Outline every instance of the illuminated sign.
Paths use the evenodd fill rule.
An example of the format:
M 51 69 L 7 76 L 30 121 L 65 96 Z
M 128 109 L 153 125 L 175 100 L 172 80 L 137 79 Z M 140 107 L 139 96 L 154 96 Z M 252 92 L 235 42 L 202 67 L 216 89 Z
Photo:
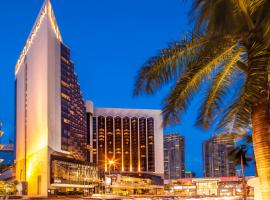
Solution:
M 196 189 L 196 186 L 183 186 L 177 185 L 173 187 L 175 190 L 183 190 L 192 189 Z
M 62 181 L 58 179 L 54 179 L 54 183 L 61 183 Z
M 26 44 L 23 49 L 21 54 L 16 64 L 15 69 L 15 74 L 17 74 L 19 70 L 19 69 L 23 62 L 25 58 L 25 57 L 29 50 L 36 36 L 38 31 L 40 28 L 42 23 L 45 18 L 46 14 L 48 13 L 50 24 L 55 34 L 57 39 L 62 42 L 62 40 L 58 26 L 54 16 L 52 8 L 50 3 L 48 1 L 48 6 L 46 3 L 44 6 L 41 12 L 39 17 L 36 22 L 28 39 L 27 40 Z
M 221 177 L 220 180 L 223 181 L 239 181 L 239 178 L 237 177 Z
M 109 177 L 106 177 L 105 179 L 105 183 L 107 186 L 111 185 L 112 181 L 113 180 Z

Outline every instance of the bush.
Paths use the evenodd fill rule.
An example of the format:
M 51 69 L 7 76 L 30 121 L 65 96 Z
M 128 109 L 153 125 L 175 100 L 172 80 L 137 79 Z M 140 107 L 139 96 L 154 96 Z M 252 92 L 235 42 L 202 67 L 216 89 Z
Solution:
M 17 181 L 0 181 L 0 195 L 15 195 L 17 192 L 16 185 L 17 187 Z

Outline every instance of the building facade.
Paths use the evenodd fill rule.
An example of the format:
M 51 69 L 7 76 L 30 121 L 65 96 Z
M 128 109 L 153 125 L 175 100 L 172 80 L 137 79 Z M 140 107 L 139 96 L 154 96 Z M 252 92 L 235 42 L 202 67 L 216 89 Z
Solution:
M 165 134 L 164 137 L 164 178 L 166 179 L 170 179 L 185 178 L 185 138 L 177 133 L 172 133 L 170 134 Z
M 183 197 L 200 196 L 203 200 L 203 197 L 218 197 L 218 198 L 222 197 L 225 199 L 229 197 L 235 197 L 236 199 L 243 195 L 242 180 L 241 178 L 235 176 L 231 177 L 199 178 L 189 178 L 169 180 L 166 180 L 165 185 L 167 192 L 171 195 L 178 195 Z M 247 195 L 251 197 L 254 196 L 253 187 L 248 187 L 247 191 Z M 254 177 L 246 177 L 246 181 L 251 179 Z
M 129 109 L 107 108 L 94 108 L 91 102 L 86 103 L 88 109 L 87 113 L 89 121 L 89 129 L 90 135 L 89 144 L 92 146 L 91 161 L 97 164 L 99 168 L 102 168 L 106 171 L 110 170 L 117 172 L 129 172 L 154 173 L 163 175 L 163 135 L 161 111 L 157 110 Z M 109 161 L 114 160 L 113 166 L 109 166 Z
M 204 142 L 203 145 L 203 154 L 204 172 L 204 176 L 207 177 L 224 177 L 235 176 L 236 172 L 236 167 L 233 161 L 229 160 L 228 158 L 228 154 L 229 152 L 234 146 L 235 145 L 233 140 L 223 140 L 216 137 L 214 137 L 209 140 Z
M 87 152 L 85 148 L 87 141 L 87 126 L 86 111 L 77 79 L 77 76 L 74 71 L 74 65 L 70 59 L 70 49 L 64 44 L 49 0 L 45 1 L 15 67 L 16 103 L 16 180 L 28 183 L 28 194 L 31 196 L 47 196 L 49 191 L 57 189 L 61 190 L 68 184 L 68 188 L 83 188 L 83 181 L 76 178 L 79 172 L 90 178 L 90 174 L 95 179 L 95 167 L 90 165 L 86 160 Z

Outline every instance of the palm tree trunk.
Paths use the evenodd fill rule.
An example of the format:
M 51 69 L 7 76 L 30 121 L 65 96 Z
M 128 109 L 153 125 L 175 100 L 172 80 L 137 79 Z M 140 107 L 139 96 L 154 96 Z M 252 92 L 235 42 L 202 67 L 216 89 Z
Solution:
M 260 187 L 262 195 L 262 200 L 269 200 L 270 198 L 270 126 L 269 107 L 267 102 L 263 102 L 258 105 L 254 106 L 251 118 L 252 118 L 252 136 L 254 148 L 254 151 L 256 162 L 258 174 L 261 183 Z
M 243 198 L 241 199 L 246 200 L 247 199 L 246 192 L 246 185 L 245 174 L 244 170 L 243 157 L 241 153 L 241 164 L 242 178 L 242 188 Z

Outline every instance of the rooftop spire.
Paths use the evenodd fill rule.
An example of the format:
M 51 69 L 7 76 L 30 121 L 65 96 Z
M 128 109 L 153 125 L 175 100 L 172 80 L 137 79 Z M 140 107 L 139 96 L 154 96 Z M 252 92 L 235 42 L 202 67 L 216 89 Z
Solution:
M 55 17 L 52 6 L 50 0 L 45 0 L 46 5 L 47 9 L 47 14 L 50 22 L 50 26 L 51 25 L 58 40 L 62 41 L 62 39 L 60 31 Z
M 41 9 L 34 25 L 30 34 L 28 38 L 21 54 L 16 64 L 15 69 L 15 73 L 16 75 L 26 55 L 27 54 L 36 35 L 41 26 L 41 25 L 45 18 L 46 19 L 49 21 L 48 25 L 50 25 L 54 32 L 57 39 L 62 42 L 62 39 L 58 25 L 51 5 L 50 0 L 44 0 L 44 1 L 43 5 Z

